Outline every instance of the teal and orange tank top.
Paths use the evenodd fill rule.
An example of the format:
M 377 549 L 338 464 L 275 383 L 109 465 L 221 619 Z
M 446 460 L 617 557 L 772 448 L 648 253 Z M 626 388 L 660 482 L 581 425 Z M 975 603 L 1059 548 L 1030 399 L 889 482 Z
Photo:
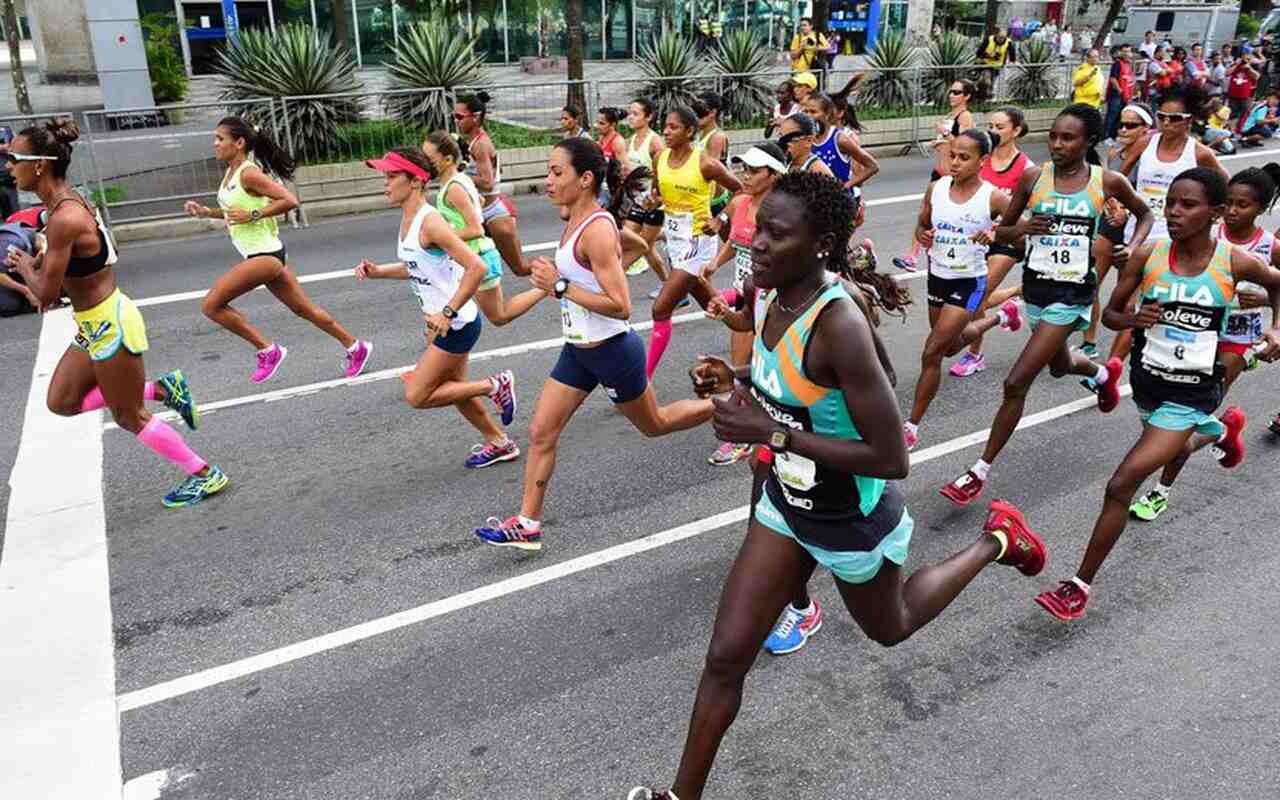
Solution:
M 1066 195 L 1057 190 L 1054 165 L 1049 162 L 1044 165 L 1031 193 L 1027 207 L 1032 215 L 1049 216 L 1052 220 L 1052 230 L 1047 234 L 1027 236 L 1027 259 L 1024 271 L 1023 291 L 1027 302 L 1042 307 L 1057 303 L 1072 305 L 1092 304 L 1097 292 L 1097 274 L 1091 247 L 1103 212 L 1104 196 L 1102 167 L 1091 164 L 1089 178 L 1084 188 Z

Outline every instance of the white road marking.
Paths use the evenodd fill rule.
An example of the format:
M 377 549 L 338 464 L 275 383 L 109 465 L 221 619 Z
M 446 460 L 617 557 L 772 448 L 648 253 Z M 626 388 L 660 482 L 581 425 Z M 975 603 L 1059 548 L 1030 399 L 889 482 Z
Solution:
M 223 665 L 120 695 L 117 703 L 121 713 L 145 707 L 295 661 L 478 605 L 528 589 L 744 521 L 750 508 L 742 506 L 635 540 L 604 549 L 386 616 Z M 986 441 L 989 430 L 982 430 L 910 454 L 912 466 L 918 465 Z M 1091 396 L 1025 416 L 1020 422 L 1018 430 L 1036 426 L 1096 406 L 1096 397 Z M 1122 396 L 1131 394 L 1130 386 L 1121 387 Z
M 124 784 L 121 800 L 158 800 L 166 790 L 174 787 L 195 776 L 194 772 L 173 769 L 155 771 L 133 778 Z
M 103 452 L 99 411 L 68 418 L 57 417 L 46 409 L 46 394 L 54 369 L 76 329 L 70 310 L 57 310 L 44 315 L 17 457 L 10 478 L 11 489 L 0 572 L 0 715 L 0 772 L 4 796 L 14 798 L 120 799 L 121 771 L 102 469 Z

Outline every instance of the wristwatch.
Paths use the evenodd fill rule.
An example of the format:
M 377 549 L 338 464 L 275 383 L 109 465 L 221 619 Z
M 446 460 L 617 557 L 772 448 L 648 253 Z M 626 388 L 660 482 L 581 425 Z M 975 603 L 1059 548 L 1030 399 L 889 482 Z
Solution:
M 445 305 L 441 310 L 441 314 L 447 319 L 452 320 L 457 316 L 457 312 L 449 305 Z
M 779 429 L 771 433 L 767 443 L 770 450 L 774 453 L 785 453 L 789 448 L 791 431 L 788 429 Z
M 254 209 L 250 211 L 250 217 L 252 221 L 258 221 L 262 218 L 261 209 Z
M 553 284 L 553 294 L 556 299 L 562 299 L 568 290 L 571 282 L 565 278 L 560 278 Z

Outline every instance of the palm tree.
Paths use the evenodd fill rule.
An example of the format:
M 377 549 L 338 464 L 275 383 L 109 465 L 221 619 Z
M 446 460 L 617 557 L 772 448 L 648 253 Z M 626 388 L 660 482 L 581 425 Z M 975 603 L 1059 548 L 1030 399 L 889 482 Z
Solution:
M 584 79 L 584 32 L 582 23 L 583 17 L 583 0 L 567 0 L 565 11 L 566 26 L 568 35 L 567 52 L 567 79 L 572 82 L 568 85 L 566 104 L 575 106 L 586 111 L 584 84 L 580 82 Z

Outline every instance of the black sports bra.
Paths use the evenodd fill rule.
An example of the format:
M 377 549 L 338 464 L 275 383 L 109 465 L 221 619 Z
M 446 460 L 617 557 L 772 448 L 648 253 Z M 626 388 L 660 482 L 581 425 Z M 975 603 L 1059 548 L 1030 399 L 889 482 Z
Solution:
M 99 250 L 95 255 L 86 257 L 72 255 L 68 261 L 65 276 L 72 278 L 83 278 L 94 274 L 105 268 L 110 257 L 110 248 L 100 225 L 98 225 L 96 215 L 93 215 L 99 243 Z M 84 202 L 74 197 L 63 197 L 49 212 L 49 218 L 64 203 L 68 201 L 78 201 L 92 216 L 92 212 Z

